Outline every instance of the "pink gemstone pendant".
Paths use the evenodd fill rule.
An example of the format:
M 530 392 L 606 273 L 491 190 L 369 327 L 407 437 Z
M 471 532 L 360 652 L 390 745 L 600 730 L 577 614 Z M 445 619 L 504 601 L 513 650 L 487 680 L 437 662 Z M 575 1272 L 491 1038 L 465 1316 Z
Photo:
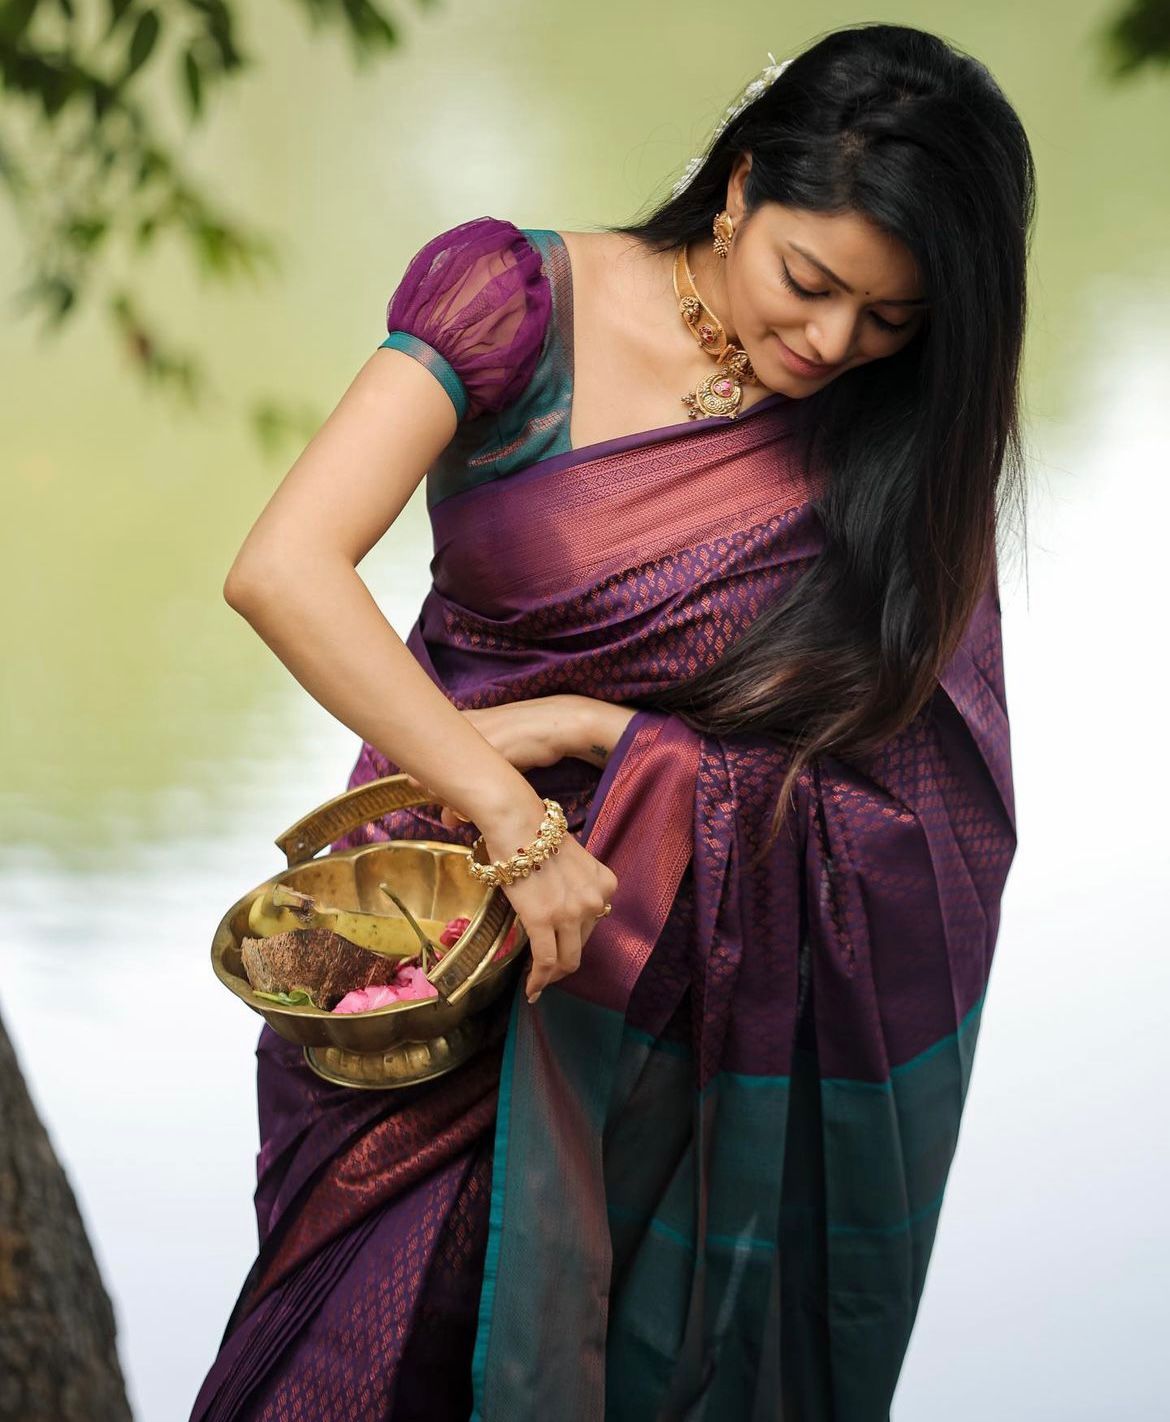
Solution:
M 742 398 L 742 387 L 735 375 L 723 370 L 717 370 L 700 381 L 693 394 L 684 398 L 692 417 L 715 416 L 736 417 Z

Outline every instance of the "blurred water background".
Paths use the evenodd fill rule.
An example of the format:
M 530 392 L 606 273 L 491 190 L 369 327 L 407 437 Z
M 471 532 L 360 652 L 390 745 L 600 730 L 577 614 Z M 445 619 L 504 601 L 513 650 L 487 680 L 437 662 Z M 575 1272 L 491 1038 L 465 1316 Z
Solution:
M 673 179 L 742 83 L 822 30 L 871 16 L 843 4 L 780 7 L 749 0 L 717 15 L 697 0 L 631 9 L 615 0 L 567 9 L 518 0 L 403 9 L 403 48 L 370 71 L 356 73 L 342 43 L 311 35 L 290 5 L 258 0 L 243 15 L 243 38 L 263 62 L 228 94 L 183 152 L 239 213 L 282 234 L 284 271 L 255 288 L 208 286 L 174 253 L 159 252 L 133 276 L 144 303 L 198 342 L 220 394 L 193 416 L 141 391 L 92 314 L 55 341 L 11 316 L 0 325 L 3 414 L 3 739 L 0 766 L 0 1002 L 35 1098 L 73 1182 L 118 1314 L 121 1353 L 137 1415 L 148 1422 L 184 1420 L 254 1252 L 254 1049 L 259 1023 L 211 977 L 210 934 L 227 904 L 280 866 L 274 835 L 345 785 L 358 742 L 305 693 L 220 595 L 238 544 L 299 449 L 265 457 L 238 418 L 238 392 L 290 395 L 326 414 L 384 333 L 384 305 L 411 254 L 438 230 L 481 213 L 563 230 L 623 219 Z M 1165 608 L 1170 291 L 1170 79 L 1145 76 L 1118 90 L 1103 79 L 1093 36 L 1108 8 L 1088 0 L 969 4 L 888 4 L 879 18 L 923 25 L 985 59 L 1022 115 L 1038 158 L 1040 201 L 1026 389 L 1032 487 L 1027 563 L 1012 533 L 1001 570 L 1020 833 L 967 1112 L 918 1323 L 894 1408 L 896 1422 L 1151 1420 L 1165 1416 L 1168 1248 L 1165 1218 L 1166 930 L 1156 891 L 1165 881 L 1164 673 L 1152 641 L 1154 609 Z M 361 569 L 394 627 L 405 637 L 427 586 L 430 540 L 421 491 Z M 0 259 L 14 272 L 21 249 L 9 212 L 0 206 Z

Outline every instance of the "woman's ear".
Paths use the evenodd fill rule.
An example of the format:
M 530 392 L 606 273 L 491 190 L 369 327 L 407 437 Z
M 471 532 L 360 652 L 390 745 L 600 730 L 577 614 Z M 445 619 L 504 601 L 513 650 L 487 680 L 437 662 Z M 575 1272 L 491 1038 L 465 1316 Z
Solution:
M 736 158 L 729 179 L 725 207 L 736 224 L 741 220 L 746 209 L 744 190 L 747 176 L 751 168 L 752 162 L 751 153 L 743 153 Z

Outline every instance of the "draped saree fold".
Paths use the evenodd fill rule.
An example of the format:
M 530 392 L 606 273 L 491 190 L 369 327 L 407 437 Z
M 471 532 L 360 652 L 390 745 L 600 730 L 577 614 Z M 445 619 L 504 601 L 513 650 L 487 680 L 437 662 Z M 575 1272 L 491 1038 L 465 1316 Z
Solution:
M 922 1291 L 970 1075 L 1016 830 L 996 586 L 990 582 L 931 701 L 881 752 L 848 762 L 824 756 L 800 780 L 780 838 L 763 850 L 787 755 L 772 737 L 702 734 L 653 706 L 655 692 L 718 656 L 765 604 L 790 589 L 821 549 L 815 480 L 798 461 L 791 402 L 776 394 L 732 421 L 700 420 L 554 457 L 435 504 L 433 582 L 407 645 L 455 704 L 466 709 L 566 691 L 639 706 L 601 773 L 579 759 L 528 772 L 535 789 L 562 800 L 572 832 L 619 877 L 612 913 L 592 930 L 580 969 L 528 1005 L 519 990 L 499 1006 L 490 1048 L 465 1069 L 413 1091 L 370 1095 L 320 1083 L 267 1028 L 260 1041 L 259 1253 L 192 1418 L 326 1417 L 647 1422 L 729 1416 L 807 1422 L 876 1422 L 887 1415 Z M 452 833 L 426 808 L 396 813 L 334 847 L 394 836 L 473 839 L 473 825 Z M 349 784 L 398 769 L 365 745 Z

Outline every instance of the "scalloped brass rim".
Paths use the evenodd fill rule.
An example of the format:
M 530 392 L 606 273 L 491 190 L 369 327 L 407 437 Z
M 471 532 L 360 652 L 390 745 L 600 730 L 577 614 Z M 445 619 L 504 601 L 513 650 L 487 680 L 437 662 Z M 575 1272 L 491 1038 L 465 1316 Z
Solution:
M 402 1042 L 382 1052 L 355 1052 L 335 1047 L 303 1047 L 305 1062 L 317 1076 L 332 1084 L 364 1090 L 383 1090 L 407 1087 L 434 1080 L 454 1070 L 473 1057 L 484 1040 L 484 1028 L 476 1017 L 467 1017 L 448 1032 L 422 1042 Z M 346 1064 L 352 1064 L 353 1071 L 345 1071 Z

